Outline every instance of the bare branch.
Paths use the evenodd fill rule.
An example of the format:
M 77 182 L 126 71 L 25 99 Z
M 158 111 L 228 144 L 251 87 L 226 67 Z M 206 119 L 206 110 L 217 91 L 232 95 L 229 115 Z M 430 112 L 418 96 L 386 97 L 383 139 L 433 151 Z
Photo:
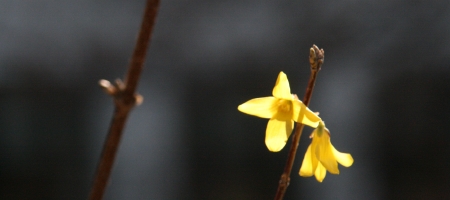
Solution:
M 120 80 L 116 80 L 115 85 L 106 80 L 100 80 L 99 83 L 102 88 L 110 95 L 114 97 L 115 110 L 101 156 L 94 181 L 89 198 L 91 200 L 101 200 L 105 192 L 107 183 L 109 179 L 124 127 L 129 113 L 134 106 L 142 103 L 143 99 L 142 95 L 136 94 L 136 90 L 145 60 L 146 53 L 149 45 L 159 6 L 159 0 L 147 0 L 146 7 L 144 13 L 143 19 L 136 44 L 124 83 Z

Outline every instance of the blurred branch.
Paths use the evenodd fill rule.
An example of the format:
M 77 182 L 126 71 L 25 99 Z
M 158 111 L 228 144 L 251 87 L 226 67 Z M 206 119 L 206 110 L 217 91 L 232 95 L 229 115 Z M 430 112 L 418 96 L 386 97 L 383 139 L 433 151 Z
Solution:
M 109 179 L 123 130 L 129 113 L 134 106 L 141 104 L 143 97 L 135 93 L 139 80 L 141 74 L 147 51 L 149 45 L 159 6 L 159 0 L 147 0 L 146 6 L 136 45 L 132 56 L 124 84 L 122 81 L 118 80 L 113 84 L 106 80 L 100 80 L 99 83 L 102 88 L 109 94 L 113 96 L 115 108 L 114 114 L 111 123 L 98 166 L 96 174 L 89 198 L 91 200 L 98 200 L 102 199 L 105 192 L 107 183 Z
M 290 176 L 298 147 L 301 135 L 304 125 L 298 122 L 295 128 L 291 146 L 288 156 L 284 171 L 280 179 L 279 184 L 275 198 L 275 200 L 282 200 L 284 196 L 288 186 L 290 182 Z M 310 49 L 310 53 L 309 58 L 311 69 L 311 73 L 310 77 L 303 100 L 303 102 L 307 107 L 311 99 L 317 75 L 320 70 L 322 65 L 324 61 L 324 50 L 319 48 L 314 44 Z

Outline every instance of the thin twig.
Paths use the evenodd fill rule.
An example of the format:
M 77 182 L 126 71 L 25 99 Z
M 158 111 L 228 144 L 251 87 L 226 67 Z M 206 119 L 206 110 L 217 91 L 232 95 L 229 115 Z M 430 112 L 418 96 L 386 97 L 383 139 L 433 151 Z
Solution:
M 100 200 L 103 198 L 118 148 L 123 130 L 129 113 L 135 105 L 139 105 L 142 101 L 142 96 L 135 94 L 147 51 L 149 45 L 159 6 L 159 0 L 147 0 L 146 6 L 141 27 L 136 44 L 124 83 L 119 80 L 117 80 L 113 86 L 108 80 L 100 80 L 99 84 L 109 94 L 113 96 L 114 100 L 115 110 L 102 153 L 98 166 L 96 174 L 89 198 L 91 200 Z
M 290 181 L 290 173 L 291 173 L 301 135 L 304 125 L 298 122 L 295 128 L 291 146 L 288 156 L 284 171 L 280 179 L 279 184 L 275 198 L 275 200 L 282 200 L 284 196 Z M 311 73 L 310 77 L 303 100 L 303 103 L 308 106 L 311 98 L 315 83 L 317 75 L 320 70 L 324 60 L 324 53 L 323 49 L 319 49 L 315 44 L 310 49 L 309 59 L 311 67 Z

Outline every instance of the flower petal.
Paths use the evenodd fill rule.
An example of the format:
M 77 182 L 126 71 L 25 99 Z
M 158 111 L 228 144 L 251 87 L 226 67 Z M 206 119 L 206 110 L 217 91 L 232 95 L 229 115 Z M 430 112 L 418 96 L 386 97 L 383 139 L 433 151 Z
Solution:
M 324 133 L 315 135 L 313 136 L 318 137 L 319 141 L 320 141 L 318 145 L 317 144 L 316 153 L 317 157 L 320 162 L 330 173 L 335 174 L 339 174 L 338 165 L 332 148 L 333 148 L 331 144 L 329 134 L 326 128 L 324 128 Z M 322 135 L 319 137 L 317 136 Z
M 292 121 L 293 119 L 293 108 L 292 110 L 293 104 L 291 100 L 277 99 L 277 103 L 276 104 L 278 111 L 272 118 L 282 121 Z
M 315 176 L 317 181 L 320 182 L 322 182 L 324 179 L 326 175 L 326 169 L 323 165 L 319 163 L 315 172 Z
M 347 153 L 342 153 L 338 151 L 332 145 L 333 152 L 335 157 L 337 161 L 338 162 L 342 165 L 346 167 L 350 167 L 353 163 L 354 161 L 351 155 Z
M 267 148 L 268 146 L 269 151 L 276 152 L 280 151 L 285 145 L 292 131 L 294 125 L 292 120 L 288 121 L 280 121 L 276 119 L 270 119 L 267 126 L 266 133 L 265 141 Z
M 313 170 L 314 168 L 313 172 L 315 172 L 315 170 L 317 167 L 319 163 L 319 159 L 318 161 L 315 149 L 317 149 L 317 147 L 320 142 L 317 137 L 313 137 L 311 144 L 311 157 L 313 165 Z M 315 129 L 312 133 L 311 135 L 314 136 L 317 134 L 317 129 Z
M 313 164 L 311 148 L 311 145 L 308 146 L 310 147 L 308 147 L 303 160 L 299 173 L 299 175 L 305 177 L 309 177 L 313 175 L 316 169 Z M 317 163 L 316 161 L 316 165 L 317 167 Z M 316 160 L 317 162 L 317 159 Z
M 321 120 L 322 119 L 318 116 L 307 107 L 301 101 L 297 100 L 293 100 L 292 102 L 293 106 L 293 120 L 299 123 L 300 123 L 316 128 Z
M 277 112 L 278 107 L 277 106 L 276 101 L 277 103 L 277 99 L 273 97 L 263 97 L 261 98 L 255 98 L 248 101 L 238 106 L 238 110 L 242 112 L 247 114 L 252 115 L 263 118 L 272 118 Z
M 293 99 L 292 94 L 291 94 L 288 80 L 286 74 L 282 72 L 281 71 L 277 79 L 275 86 L 273 90 L 273 96 L 277 98 L 286 99 Z

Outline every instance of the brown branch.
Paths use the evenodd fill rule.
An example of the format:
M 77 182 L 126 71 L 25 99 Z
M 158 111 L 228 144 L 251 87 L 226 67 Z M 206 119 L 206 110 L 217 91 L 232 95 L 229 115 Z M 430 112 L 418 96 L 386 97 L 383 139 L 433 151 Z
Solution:
M 140 95 L 136 94 L 136 90 L 142 70 L 145 58 L 150 41 L 159 6 L 159 0 L 147 0 L 146 7 L 144 13 L 143 19 L 136 44 L 125 80 L 125 84 L 118 80 L 113 86 L 108 80 L 100 80 L 99 84 L 109 94 L 113 96 L 114 100 L 115 110 L 101 156 L 89 198 L 91 200 L 101 200 L 105 192 L 107 183 L 109 179 L 123 131 L 129 113 L 134 106 L 140 104 L 143 98 Z
M 284 196 L 290 181 L 290 176 L 298 147 L 301 135 L 304 125 L 298 122 L 295 128 L 291 146 L 288 156 L 284 171 L 280 179 L 279 184 L 275 198 L 275 200 L 282 200 Z M 319 72 L 324 61 L 324 53 L 323 49 L 318 50 L 320 49 L 314 44 L 310 50 L 309 60 L 311 67 L 311 73 L 310 77 L 303 100 L 303 103 L 308 106 L 311 98 L 315 83 L 318 72 Z

